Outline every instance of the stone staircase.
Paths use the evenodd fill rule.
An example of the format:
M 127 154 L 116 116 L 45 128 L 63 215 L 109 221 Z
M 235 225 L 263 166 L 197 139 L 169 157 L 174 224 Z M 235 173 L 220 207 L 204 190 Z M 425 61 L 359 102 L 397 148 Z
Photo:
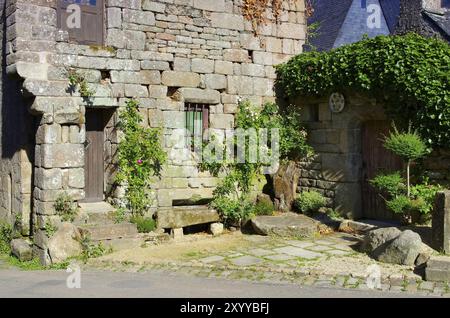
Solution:
M 77 225 L 81 232 L 90 238 L 91 243 L 96 244 L 102 242 L 106 247 L 111 247 L 115 250 L 118 250 L 140 246 L 144 241 L 139 237 L 136 225 L 128 222 L 115 223 L 114 218 L 115 208 L 105 202 L 97 202 L 95 203 L 79 203 L 80 210 L 79 217 L 75 220 L 74 224 Z

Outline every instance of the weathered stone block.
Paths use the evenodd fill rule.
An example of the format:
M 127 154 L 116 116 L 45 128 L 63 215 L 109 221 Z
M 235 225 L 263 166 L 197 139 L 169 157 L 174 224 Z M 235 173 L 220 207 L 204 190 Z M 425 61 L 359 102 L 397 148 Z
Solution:
M 85 174 L 84 169 L 79 168 L 81 169 L 69 169 L 68 174 L 68 183 L 69 187 L 81 189 L 84 189 L 85 185 Z
M 149 97 L 154 98 L 163 98 L 167 97 L 168 88 L 166 86 L 158 85 L 150 85 L 149 88 Z
M 233 63 L 228 61 L 222 61 L 219 60 L 215 61 L 215 73 L 228 75 L 232 75 L 234 71 L 233 70 Z
M 250 58 L 247 50 L 239 49 L 225 49 L 223 53 L 223 57 L 225 61 L 237 62 L 246 63 L 250 62 Z
M 119 8 L 107 8 L 107 24 L 108 28 L 121 28 L 122 24 L 122 10 Z
M 216 211 L 207 209 L 200 207 L 192 206 L 194 207 L 175 207 L 171 209 L 160 209 L 157 213 L 157 220 L 159 228 L 180 228 L 193 225 L 200 224 L 210 223 L 217 222 L 221 219 Z
M 48 169 L 38 168 L 40 169 L 36 169 L 35 176 L 35 185 L 41 189 L 55 190 L 63 188 L 62 187 L 62 173 L 61 169 Z
M 133 23 L 141 25 L 155 25 L 156 20 L 155 19 L 155 15 L 151 12 L 147 12 L 138 10 L 134 10 L 124 9 L 123 12 L 123 20 L 124 22 Z
M 226 29 L 230 29 L 234 30 L 243 31 L 244 29 L 244 19 L 243 15 L 239 14 L 230 14 L 219 12 L 221 13 L 212 13 L 210 17 L 211 21 L 212 27 Z
M 195 73 L 187 72 L 165 71 L 162 74 L 162 81 L 163 85 L 169 86 L 172 87 L 195 87 L 199 86 L 200 82 L 200 78 L 199 74 Z
M 44 168 L 59 168 L 80 167 L 84 166 L 84 146 L 80 144 L 56 144 L 52 145 L 44 144 L 41 147 L 41 163 Z
M 206 87 L 211 89 L 218 90 L 222 90 L 227 88 L 227 80 L 225 75 L 215 74 L 206 74 L 205 77 L 205 81 Z
M 222 129 L 229 129 L 234 127 L 234 116 L 231 114 L 211 114 L 210 117 L 210 126 L 211 128 Z
M 54 124 L 50 125 L 40 125 L 36 133 L 36 143 L 39 144 L 52 144 L 59 143 L 61 139 L 61 126 L 57 124 Z
M 428 281 L 441 281 L 450 282 L 450 258 L 445 256 L 433 256 L 428 260 L 425 272 L 425 279 Z
M 163 111 L 162 114 L 164 126 L 166 128 L 185 128 L 185 122 L 186 118 L 185 117 L 185 113 L 180 111 Z
M 197 9 L 209 11 L 213 11 L 222 12 L 225 10 L 225 1 L 223 0 L 217 0 L 213 1 L 207 0 L 194 0 L 193 3 L 193 7 Z
M 32 248 L 31 247 L 29 243 L 22 239 L 13 239 L 11 242 L 11 253 L 21 261 L 28 261 L 32 260 L 33 256 Z
M 144 0 L 142 4 L 143 11 L 144 10 L 146 10 L 160 13 L 164 13 L 165 11 L 166 6 L 164 3 L 160 3 L 155 1 L 148 0 Z
M 206 90 L 195 88 L 180 88 L 173 97 L 177 100 L 192 103 L 215 104 L 220 103 L 220 94 L 217 90 L 205 89 Z
M 432 247 L 437 250 L 444 252 L 448 254 L 450 253 L 450 191 L 446 190 L 438 193 L 435 200 L 432 218 Z
M 214 60 L 208 59 L 193 58 L 191 64 L 192 62 L 191 67 L 192 72 L 203 73 L 213 73 L 214 71 Z
M 139 85 L 135 84 L 125 84 L 124 86 L 125 92 L 125 96 L 128 97 L 134 97 L 132 98 L 141 97 L 148 97 L 148 89 L 144 86 Z

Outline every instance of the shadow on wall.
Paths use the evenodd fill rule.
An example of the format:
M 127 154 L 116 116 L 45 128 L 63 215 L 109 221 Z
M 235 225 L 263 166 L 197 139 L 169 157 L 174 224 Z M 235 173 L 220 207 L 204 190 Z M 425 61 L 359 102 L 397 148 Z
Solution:
M 6 71 L 7 61 L 6 62 L 7 52 L 7 44 L 6 37 L 7 27 L 5 22 L 2 24 L 2 31 L 3 35 L 2 40 L 2 83 L 1 92 L 2 96 L 1 101 L 1 131 L 2 137 L 1 141 L 2 145 L 1 154 L 2 158 L 11 159 L 23 146 L 26 142 L 27 136 L 26 131 L 27 125 L 31 123 L 25 119 L 30 116 L 27 114 L 27 110 L 23 103 L 23 98 L 21 92 L 21 84 L 19 81 L 9 78 Z M 6 4 L 3 2 L 2 15 L 2 22 L 6 20 Z

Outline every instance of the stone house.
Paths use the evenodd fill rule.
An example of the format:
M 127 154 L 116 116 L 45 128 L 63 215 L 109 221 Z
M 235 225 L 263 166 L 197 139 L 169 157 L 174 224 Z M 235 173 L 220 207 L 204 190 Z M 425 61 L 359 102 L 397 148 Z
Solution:
M 309 131 L 309 142 L 316 152 L 317 156 L 312 162 L 304 163 L 298 186 L 299 191 L 311 189 L 321 192 L 328 198 L 331 206 L 347 217 L 354 218 L 391 219 L 395 216 L 387 210 L 383 201 L 368 181 L 381 171 L 401 170 L 402 162 L 383 147 L 381 138 L 389 132 L 391 125 L 383 110 L 383 103 L 352 91 L 346 91 L 319 98 L 305 96 L 294 101 L 303 111 L 303 116 Z M 449 29 L 449 1 L 433 0 L 401 0 L 399 1 L 379 1 L 385 19 L 389 28 L 380 29 L 381 34 L 400 34 L 410 31 L 418 32 L 425 36 L 433 36 L 448 40 Z M 328 50 L 343 43 L 338 38 L 346 38 L 345 44 L 359 41 L 363 34 L 353 31 L 366 28 L 366 21 L 351 17 L 352 13 L 361 15 L 360 9 L 352 11 L 355 2 L 361 1 L 348 1 L 335 6 L 342 8 L 334 18 L 334 23 L 326 19 L 326 7 L 316 6 L 315 16 L 311 17 L 310 23 L 321 17 L 325 20 L 322 31 L 312 42 L 320 49 Z M 440 149 L 434 151 L 423 164 L 424 170 L 432 180 L 444 185 L 449 185 L 450 150 Z M 346 23 L 349 19 L 358 22 L 350 32 L 345 36 Z M 446 22 L 438 23 L 431 16 L 439 17 Z M 330 35 L 326 30 L 339 29 Z M 391 12 L 398 13 L 395 17 Z M 366 1 L 369 3 L 378 1 Z M 396 3 L 396 7 L 391 6 Z
M 259 37 L 254 37 L 252 24 L 242 16 L 239 0 L 1 0 L 2 73 L 1 100 L 0 219 L 19 223 L 23 235 L 34 235 L 35 249 L 40 256 L 45 254 L 45 224 L 54 214 L 54 202 L 61 193 L 66 192 L 78 202 L 104 201 L 117 195 L 112 187 L 118 143 L 117 112 L 131 98 L 137 99 L 147 126 L 164 128 L 164 145 L 170 158 L 160 180 L 155 180 L 155 201 L 152 212 L 187 203 L 192 198 L 210 198 L 218 180 L 198 170 L 192 161 L 179 159 L 181 150 L 170 142 L 172 129 L 186 128 L 188 116 L 199 115 L 205 127 L 224 129 L 233 127 L 239 98 L 248 99 L 257 104 L 274 100 L 274 66 L 301 52 L 305 39 L 305 3 L 299 0 L 285 4 L 278 22 L 271 21 L 262 28 Z M 70 89 L 67 72 L 71 67 L 83 75 L 94 95 L 89 101 Z M 81 10 L 81 28 L 69 27 L 73 11 L 72 4 L 77 4 Z

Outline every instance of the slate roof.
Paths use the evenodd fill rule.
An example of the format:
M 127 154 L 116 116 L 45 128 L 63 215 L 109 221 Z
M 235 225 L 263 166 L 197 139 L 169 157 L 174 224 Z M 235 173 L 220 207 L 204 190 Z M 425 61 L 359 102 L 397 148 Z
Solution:
M 341 28 L 346 18 L 348 12 L 353 0 L 313 0 L 314 13 L 313 16 L 308 19 L 309 24 L 316 22 L 320 23 L 319 29 L 315 31 L 319 34 L 315 38 L 311 39 L 311 43 L 319 51 L 329 50 L 332 49 Z M 390 32 L 393 33 L 397 22 L 400 10 L 400 0 L 379 0 L 384 15 Z M 361 5 L 367 4 L 365 0 L 361 0 Z
M 316 31 L 318 36 L 312 39 L 311 40 L 311 44 L 316 47 L 320 51 L 328 50 L 333 47 L 342 25 L 344 22 L 348 11 L 353 1 L 354 0 L 339 0 L 337 5 L 337 0 L 313 0 L 314 15 L 307 20 L 310 25 L 316 22 L 320 23 L 319 27 Z
M 389 29 L 392 34 L 395 30 L 400 12 L 400 0 L 379 0 L 382 10 L 389 28 Z

